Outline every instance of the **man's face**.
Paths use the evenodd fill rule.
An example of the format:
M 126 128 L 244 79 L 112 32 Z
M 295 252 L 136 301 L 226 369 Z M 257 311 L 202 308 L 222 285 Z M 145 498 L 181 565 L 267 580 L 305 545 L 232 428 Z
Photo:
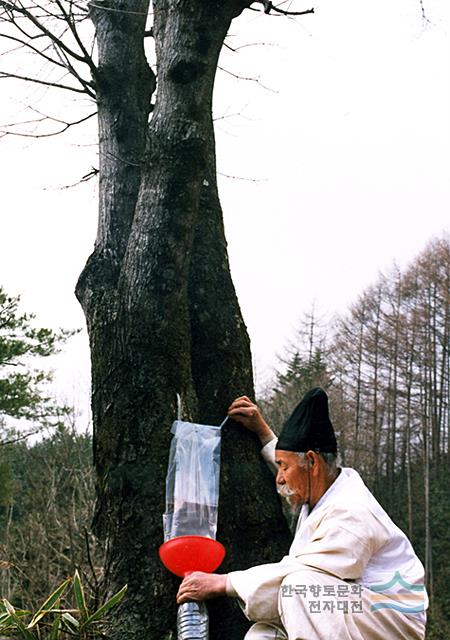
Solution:
M 297 508 L 309 500 L 310 496 L 309 477 L 307 466 L 301 466 L 302 462 L 297 454 L 290 451 L 276 450 L 275 455 L 275 459 L 278 466 L 278 472 L 276 477 L 277 489 L 282 496 L 287 498 L 293 508 Z

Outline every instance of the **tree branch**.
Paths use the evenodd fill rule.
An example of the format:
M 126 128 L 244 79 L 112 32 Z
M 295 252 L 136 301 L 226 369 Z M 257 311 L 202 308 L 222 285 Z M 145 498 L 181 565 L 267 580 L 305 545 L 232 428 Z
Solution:
M 61 62 L 61 66 L 65 68 L 79 81 L 81 85 L 84 89 L 86 93 L 94 99 L 96 97 L 92 82 L 84 79 L 76 70 L 71 63 L 68 57 L 65 52 L 60 50 L 55 46 L 55 52 L 59 57 Z
M 249 43 L 241 45 L 239 45 L 233 48 L 232 47 L 228 45 L 227 48 L 228 48 L 234 52 L 238 52 L 240 50 L 244 48 L 259 46 L 265 46 L 274 47 L 278 46 L 277 44 L 269 42 L 255 42 L 253 43 Z
M 57 131 L 48 133 L 36 134 L 4 130 L 0 130 L 0 135 L 3 137 L 8 135 L 12 135 L 21 137 L 38 138 L 52 137 L 63 133 L 72 127 L 82 123 L 95 116 L 97 113 L 96 111 L 76 121 L 66 122 L 53 117 L 42 114 L 42 118 L 9 125 L 3 125 L 7 127 L 18 126 L 26 124 L 37 124 L 46 120 L 49 120 L 63 125 L 63 127 Z M 31 110 L 39 113 L 36 109 Z
M 264 182 L 268 180 L 268 178 L 250 178 L 232 175 L 223 173 L 218 171 L 216 175 L 221 176 L 229 179 L 246 181 L 256 183 L 260 182 Z
M 95 75 L 96 71 L 96 67 L 93 61 L 85 47 L 72 20 L 70 15 L 66 12 L 60 0 L 55 0 L 56 4 L 60 9 L 65 18 L 66 22 L 68 25 L 79 47 L 83 54 L 85 61 L 90 68 L 93 75 Z
M 265 14 L 270 14 L 273 12 L 287 16 L 298 16 L 303 15 L 310 14 L 314 13 L 314 8 L 308 9 L 309 10 L 297 11 L 283 10 L 278 6 L 274 5 L 270 0 L 255 0 L 255 4 L 256 3 L 263 5 Z
M 278 93 L 277 91 L 268 87 L 262 83 L 261 82 L 258 78 L 251 77 L 241 76 L 230 71 L 222 67 L 218 66 L 217 68 L 227 74 L 239 80 L 254 82 L 261 86 L 262 88 L 267 90 L 273 93 Z
M 11 444 L 15 444 L 23 440 L 28 438 L 33 435 L 35 435 L 43 431 L 44 427 L 43 428 L 42 426 L 37 429 L 22 435 L 21 435 L 9 440 L 0 440 L 0 446 L 6 446 Z
M 94 3 L 92 0 L 89 2 L 89 6 L 98 9 L 115 13 L 133 15 L 143 16 L 147 16 L 149 14 L 146 12 L 134 11 L 126 9 L 116 8 L 108 6 L 104 4 L 100 4 L 105 0 L 97 0 Z
M 88 95 L 95 99 L 95 94 L 92 82 L 84 79 L 75 69 L 71 63 L 67 55 L 56 47 L 55 48 L 55 52 L 60 59 L 59 61 L 47 55 L 41 50 L 33 46 L 28 42 L 16 37 L 0 33 L 0 37 L 19 43 L 20 45 L 33 51 L 47 61 L 57 66 L 68 70 L 80 83 Z
M 17 42 L 23 46 L 28 48 L 42 57 L 46 60 L 58 66 L 62 67 L 66 66 L 61 63 L 55 60 L 49 56 L 47 56 L 44 52 L 37 48 L 32 46 L 29 42 L 24 41 L 19 38 L 6 34 L 0 33 L 0 37 Z
M 84 55 L 81 55 L 67 46 L 64 42 L 48 29 L 27 9 L 25 7 L 14 4 L 6 0 L 0 0 L 0 7 L 2 7 L 13 16 L 15 12 L 25 17 L 37 28 L 53 42 L 73 58 L 88 65 L 92 70 L 93 60 L 88 56 L 88 60 Z
M 74 183 L 58 187 L 59 190 L 63 190 L 72 188 L 80 185 L 89 181 L 94 178 L 99 174 L 99 170 L 97 168 L 93 167 L 92 167 L 91 171 L 86 174 L 79 180 Z
M 428 18 L 426 14 L 425 8 L 423 0 L 419 0 L 420 10 L 421 8 L 421 13 L 423 21 L 429 24 L 430 24 L 430 20 Z
M 13 78 L 36 83 L 51 87 L 60 88 L 83 94 L 87 93 L 87 91 L 83 89 L 80 89 L 59 83 L 55 82 L 49 82 L 29 77 L 2 71 L 0 71 L 0 78 Z

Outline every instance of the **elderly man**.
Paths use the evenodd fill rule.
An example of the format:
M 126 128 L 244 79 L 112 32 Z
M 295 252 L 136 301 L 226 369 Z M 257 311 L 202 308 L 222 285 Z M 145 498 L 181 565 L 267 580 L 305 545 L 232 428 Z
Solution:
M 263 446 L 262 454 L 266 461 L 276 472 L 277 489 L 299 515 L 294 538 L 289 553 L 280 562 L 262 565 L 224 575 L 195 572 L 183 580 L 176 601 L 201 600 L 226 594 L 239 599 L 245 614 L 254 623 L 246 636 L 246 640 L 400 640 L 422 640 L 425 636 L 425 612 L 427 605 L 423 567 L 404 533 L 396 526 L 369 491 L 356 471 L 336 466 L 336 439 L 328 411 L 328 397 L 322 389 L 315 388 L 308 392 L 285 423 L 278 440 L 255 405 L 246 397 L 237 398 L 230 407 L 228 415 L 259 436 Z

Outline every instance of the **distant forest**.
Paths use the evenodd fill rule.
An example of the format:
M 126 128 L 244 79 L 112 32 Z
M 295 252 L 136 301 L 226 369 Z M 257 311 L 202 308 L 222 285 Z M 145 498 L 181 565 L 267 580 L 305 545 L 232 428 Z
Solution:
M 449 485 L 450 377 L 449 352 L 450 308 L 450 238 L 445 236 L 433 240 L 404 271 L 394 267 L 361 293 L 346 314 L 325 324 L 313 312 L 305 317 L 272 383 L 257 399 L 268 422 L 276 431 L 305 391 L 318 383 L 329 392 L 332 418 L 337 433 L 341 465 L 355 467 L 396 523 L 407 533 L 424 564 L 431 602 L 427 640 L 448 640 L 450 636 L 450 497 Z M 89 531 L 94 503 L 94 480 L 90 433 L 81 433 L 67 408 L 46 411 L 52 418 L 51 435 L 29 444 L 11 425 L 13 386 L 5 355 L 10 337 L 0 332 L 0 594 L 18 607 L 37 607 L 57 584 L 80 568 L 92 598 L 98 598 L 103 566 L 102 551 Z M 35 401 L 34 424 L 40 407 L 37 391 L 29 397 Z
M 426 569 L 427 585 L 432 605 L 427 639 L 450 639 L 450 494 L 448 481 L 450 469 L 449 441 L 450 421 L 450 367 L 449 363 L 450 321 L 450 238 L 445 236 L 432 241 L 404 272 L 395 266 L 361 293 L 347 313 L 325 326 L 312 314 L 305 318 L 296 341 L 290 347 L 283 372 L 278 375 L 260 403 L 275 429 L 279 429 L 290 410 L 306 390 L 317 383 L 329 392 L 332 418 L 336 428 L 342 466 L 351 466 L 358 470 L 369 487 L 393 519 L 409 536 Z

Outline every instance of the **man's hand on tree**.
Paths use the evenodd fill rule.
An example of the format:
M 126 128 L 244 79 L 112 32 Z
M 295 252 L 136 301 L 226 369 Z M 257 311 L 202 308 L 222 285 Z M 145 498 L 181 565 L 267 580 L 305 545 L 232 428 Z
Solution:
M 177 596 L 177 603 L 181 604 L 188 601 L 200 601 L 220 596 L 226 594 L 227 575 L 212 574 L 201 572 L 194 572 L 184 578 L 181 584 Z
M 250 400 L 247 396 L 242 396 L 235 399 L 228 409 L 228 416 L 234 420 L 240 423 L 247 429 L 257 434 L 260 440 L 263 445 L 270 441 L 275 435 L 264 419 L 257 405 Z

